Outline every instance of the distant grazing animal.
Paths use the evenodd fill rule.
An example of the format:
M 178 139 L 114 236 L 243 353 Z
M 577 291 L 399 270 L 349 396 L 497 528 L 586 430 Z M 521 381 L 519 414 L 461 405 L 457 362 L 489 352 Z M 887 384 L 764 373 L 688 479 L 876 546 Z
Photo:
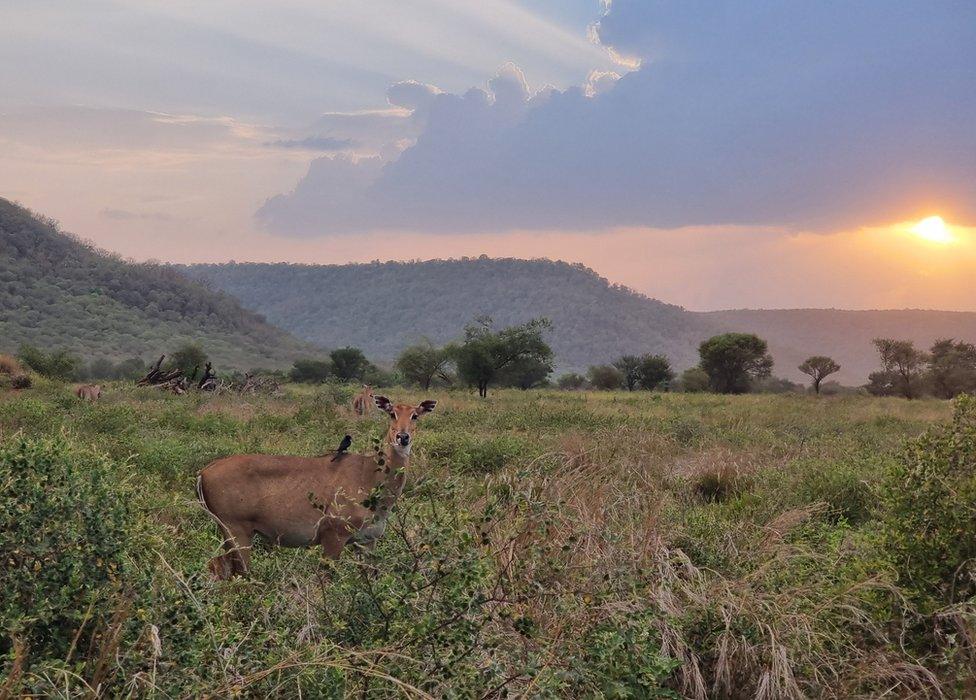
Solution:
M 278 546 L 295 547 L 321 546 L 325 556 L 336 559 L 348 542 L 370 548 L 385 530 L 387 519 L 404 486 L 416 420 L 435 409 L 436 401 L 426 400 L 417 405 L 394 404 L 385 396 L 375 396 L 375 405 L 391 417 L 384 450 L 374 455 L 341 454 L 334 463 L 330 457 L 309 457 L 258 455 L 234 455 L 215 460 L 202 470 L 196 483 L 200 503 L 217 522 L 224 537 L 224 553 L 210 561 L 209 569 L 220 580 L 248 573 L 253 537 L 257 532 Z
M 100 385 L 94 385 L 90 384 L 88 385 L 82 385 L 77 387 L 75 391 L 76 396 L 81 399 L 86 401 L 93 402 L 100 398 L 101 394 L 101 389 Z
M 374 394 L 371 386 L 363 384 L 363 389 L 353 398 L 353 410 L 356 415 L 363 416 L 367 413 L 368 408 L 374 399 Z
M 352 441 L 352 437 L 347 434 L 343 438 L 338 446 L 334 456 L 331 461 L 334 462 L 341 456 L 346 453 L 351 445 Z

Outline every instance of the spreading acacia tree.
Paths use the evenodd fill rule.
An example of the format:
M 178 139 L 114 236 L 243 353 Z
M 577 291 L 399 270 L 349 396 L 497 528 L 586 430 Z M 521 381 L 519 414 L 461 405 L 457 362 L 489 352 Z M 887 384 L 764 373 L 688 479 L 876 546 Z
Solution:
M 537 319 L 498 331 L 494 331 L 492 318 L 483 315 L 466 327 L 464 342 L 453 352 L 459 377 L 470 386 L 476 386 L 481 397 L 487 396 L 488 386 L 499 379 L 505 371 L 524 363 L 534 362 L 544 367 L 546 377 L 552 371 L 553 353 L 542 334 L 551 328 L 550 320 L 543 318 Z
M 766 341 L 753 334 L 739 333 L 727 333 L 713 337 L 701 343 L 699 350 L 701 361 L 700 366 L 708 374 L 710 387 L 714 392 L 735 394 L 748 392 L 753 381 L 770 376 L 774 359 L 768 354 Z
M 448 370 L 452 357 L 452 351 L 451 347 L 437 348 L 427 338 L 421 342 L 405 348 L 396 360 L 396 367 L 403 375 L 407 381 L 420 385 L 424 390 L 428 390 L 436 377 L 449 382 Z
M 821 384 L 825 378 L 831 374 L 838 372 L 842 368 L 839 364 L 831 358 L 826 356 L 810 356 L 797 368 L 802 372 L 808 375 L 812 378 L 812 385 L 816 394 L 820 395 Z

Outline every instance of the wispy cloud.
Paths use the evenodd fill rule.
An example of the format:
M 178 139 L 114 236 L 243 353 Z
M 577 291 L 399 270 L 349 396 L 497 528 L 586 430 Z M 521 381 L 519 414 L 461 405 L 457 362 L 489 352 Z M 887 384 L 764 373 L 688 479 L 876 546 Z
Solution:
M 350 138 L 341 139 L 325 136 L 307 136 L 307 137 L 296 139 L 280 139 L 266 143 L 266 145 L 277 148 L 294 149 L 299 149 L 313 151 L 334 152 L 347 150 L 355 146 L 355 142 Z

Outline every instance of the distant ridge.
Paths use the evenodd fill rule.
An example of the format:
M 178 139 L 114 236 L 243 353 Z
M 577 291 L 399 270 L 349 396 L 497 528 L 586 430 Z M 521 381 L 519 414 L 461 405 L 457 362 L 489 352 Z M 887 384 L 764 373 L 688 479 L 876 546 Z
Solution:
M 15 352 L 23 342 L 49 349 L 65 348 L 88 360 L 96 358 L 119 359 L 136 356 L 149 360 L 186 342 L 200 342 L 220 369 L 288 366 L 297 355 L 309 352 L 308 344 L 271 325 L 256 313 L 242 308 L 237 300 L 192 281 L 170 267 L 157 264 L 134 264 L 96 249 L 74 237 L 60 232 L 54 223 L 6 199 L 0 198 L 0 352 Z
M 663 352 L 681 367 L 696 363 L 697 346 L 706 330 L 703 323 L 680 307 L 654 300 L 625 287 L 614 285 L 583 265 L 545 260 L 495 259 L 483 257 L 417 262 L 392 262 L 343 265 L 315 265 L 236 263 L 182 267 L 190 275 L 239 298 L 243 304 L 304 339 L 327 347 L 350 344 L 362 347 L 373 357 L 384 361 L 394 358 L 404 346 L 425 336 L 438 344 L 458 337 L 475 316 L 488 314 L 501 326 L 545 315 L 554 323 L 549 339 L 561 370 L 584 370 L 589 364 L 610 361 L 622 353 Z
M 425 336 L 439 343 L 456 338 L 465 324 L 479 314 L 490 314 L 498 324 L 510 324 L 545 315 L 554 322 L 550 339 L 561 371 L 581 371 L 591 364 L 609 361 L 625 353 L 665 353 L 679 370 L 697 363 L 697 345 L 711 334 L 731 330 L 756 332 L 768 340 L 776 363 L 775 374 L 802 381 L 806 379 L 796 368 L 810 354 L 831 354 L 844 368 L 835 377 L 847 384 L 862 384 L 878 362 L 871 340 L 879 335 L 910 339 L 925 349 L 940 336 L 976 342 L 976 313 L 932 311 L 738 310 L 698 313 L 656 300 L 609 282 L 584 265 L 548 260 L 495 259 L 484 257 L 463 259 L 335 265 L 232 263 L 181 267 L 186 273 L 240 299 L 243 304 L 304 339 L 324 346 L 357 345 L 378 360 L 390 360 L 407 344 Z

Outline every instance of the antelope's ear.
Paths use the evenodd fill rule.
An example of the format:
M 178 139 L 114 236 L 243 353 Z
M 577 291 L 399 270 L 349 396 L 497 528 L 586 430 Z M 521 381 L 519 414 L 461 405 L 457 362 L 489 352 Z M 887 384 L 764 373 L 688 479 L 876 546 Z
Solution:
M 391 417 L 395 415 L 392 402 L 385 396 L 374 396 L 374 402 L 377 407 L 382 410 L 389 414 Z
M 435 409 L 437 402 L 436 400 L 424 400 L 416 407 L 415 411 L 419 417 L 420 416 L 431 412 Z

